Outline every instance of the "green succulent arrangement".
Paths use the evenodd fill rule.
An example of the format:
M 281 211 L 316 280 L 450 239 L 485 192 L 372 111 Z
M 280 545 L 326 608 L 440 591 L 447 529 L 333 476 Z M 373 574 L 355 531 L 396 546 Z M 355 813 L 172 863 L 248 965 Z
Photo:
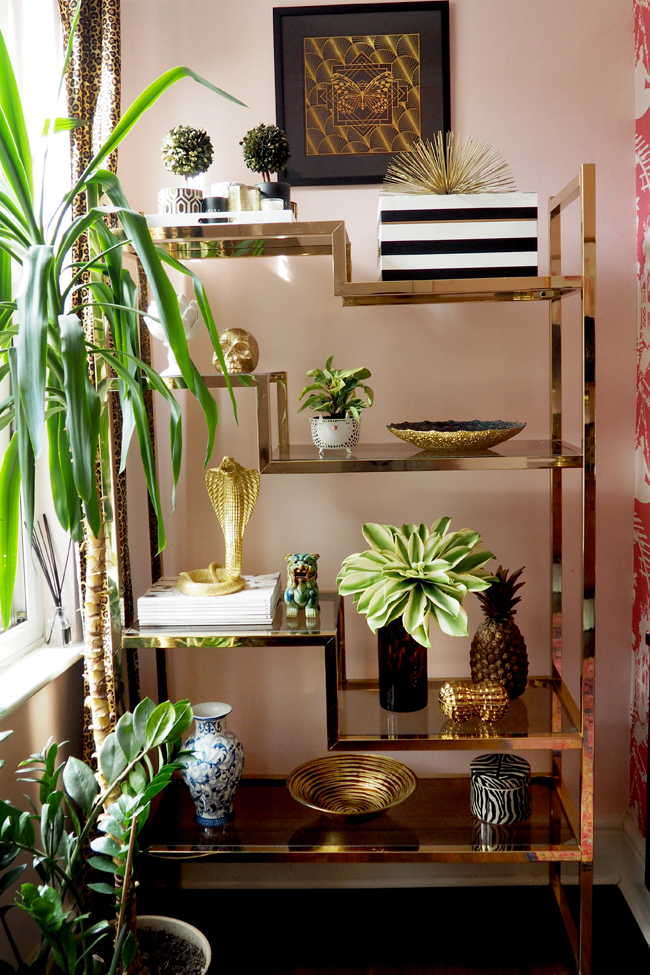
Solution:
M 473 551 L 482 539 L 477 532 L 470 530 L 447 532 L 452 518 L 442 517 L 431 526 L 410 524 L 397 527 L 372 523 L 363 525 L 363 536 L 372 547 L 369 551 L 350 555 L 344 560 L 337 578 L 340 595 L 353 595 L 358 612 L 366 616 L 368 624 L 373 633 L 400 617 L 406 630 L 422 646 L 430 648 L 428 621 L 431 616 L 443 632 L 451 636 L 468 636 L 467 615 L 461 603 L 467 593 L 487 590 L 495 578 L 482 568 L 494 555 L 486 550 Z
M 348 413 L 359 422 L 361 410 L 372 405 L 374 396 L 372 389 L 362 381 L 371 377 L 371 372 L 365 367 L 342 370 L 332 369 L 333 356 L 329 356 L 324 370 L 318 369 L 310 370 L 306 375 L 315 381 L 304 388 L 298 398 L 299 402 L 307 393 L 312 393 L 297 412 L 308 408 L 315 412 L 319 412 L 331 417 L 341 417 Z M 357 390 L 362 390 L 365 394 L 367 401 L 356 395 Z
M 244 161 L 248 169 L 256 173 L 261 173 L 264 182 L 271 182 L 271 173 L 277 173 L 284 169 L 290 157 L 290 147 L 284 132 L 278 126 L 261 124 L 247 132 L 240 144 L 243 148 Z
M 181 175 L 186 178 L 196 176 L 207 171 L 213 160 L 213 148 L 211 140 L 205 130 L 179 125 L 169 131 L 163 139 L 162 148 L 162 156 L 166 169 L 177 175 Z

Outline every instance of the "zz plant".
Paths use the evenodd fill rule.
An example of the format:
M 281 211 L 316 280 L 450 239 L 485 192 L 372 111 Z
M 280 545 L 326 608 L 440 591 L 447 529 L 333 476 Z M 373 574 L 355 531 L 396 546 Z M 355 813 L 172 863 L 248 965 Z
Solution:
M 14 904 L 29 914 L 40 931 L 42 946 L 29 967 L 20 956 L 6 919 L 7 906 L 1 909 L 0 919 L 16 957 L 19 972 L 30 971 L 37 975 L 50 969 L 50 958 L 64 975 L 110 975 L 127 970 L 137 953 L 137 943 L 130 928 L 134 911 L 133 863 L 138 853 L 138 835 L 147 820 L 152 799 L 168 784 L 174 771 L 183 768 L 194 755 L 182 749 L 181 737 L 193 721 L 189 701 L 156 705 L 145 698 L 132 713 L 123 713 L 114 731 L 107 736 L 98 756 L 102 787 L 86 764 L 73 756 L 57 765 L 59 746 L 50 740 L 42 751 L 22 762 L 18 772 L 23 781 L 38 783 L 38 803 L 30 801 L 31 809 L 24 810 L 0 799 L 0 882 L 0 893 L 14 886 L 28 864 L 12 866 L 21 853 L 28 853 L 40 883 L 22 883 Z M 87 884 L 91 890 L 110 896 L 116 921 L 114 927 L 101 915 L 95 917 L 81 882 L 81 871 L 89 840 L 91 853 L 87 862 L 106 879 Z M 0 973 L 14 971 L 5 963 L 0 962 Z M 102 835 L 92 839 L 98 828 Z
M 129 243 L 139 258 L 163 328 L 185 383 L 203 408 L 208 430 L 206 463 L 212 451 L 218 416 L 216 404 L 190 357 L 176 294 L 164 268 L 166 264 L 192 277 L 195 296 L 226 378 L 227 374 L 215 324 L 200 278 L 152 244 L 145 218 L 130 207 L 117 177 L 101 166 L 157 98 L 179 79 L 191 78 L 226 99 L 242 104 L 185 66 L 172 68 L 156 80 L 137 98 L 51 215 L 44 215 L 43 198 L 47 171 L 36 181 L 20 97 L 4 39 L 0 33 L 0 380 L 11 377 L 11 392 L 0 403 L 0 428 L 13 424 L 14 430 L 0 470 L 0 609 L 5 628 L 9 621 L 17 563 L 20 490 L 28 539 L 33 534 L 35 462 L 46 450 L 55 509 L 60 523 L 76 542 L 85 541 L 87 586 L 85 626 L 86 656 L 96 745 L 99 749 L 110 726 L 103 690 L 101 605 L 106 587 L 106 548 L 103 510 L 95 472 L 101 442 L 109 439 L 108 384 L 115 381 L 122 413 L 122 470 L 133 431 L 137 436 L 149 493 L 158 521 L 158 548 L 165 547 L 162 509 L 145 406 L 145 390 L 153 388 L 169 403 L 173 478 L 176 485 L 181 465 L 182 435 L 180 407 L 158 374 L 140 358 L 136 285 L 122 261 L 123 248 Z M 72 259 L 74 244 L 86 235 L 91 257 L 81 265 Z M 92 334 L 85 333 L 75 300 L 92 309 Z M 69 120 L 49 120 L 47 138 L 74 124 Z M 78 3 L 65 60 L 67 65 L 83 0 Z M 109 215 L 119 220 L 120 230 L 108 229 Z M 85 201 L 81 215 L 73 218 L 74 204 Z M 20 276 L 16 292 L 11 279 Z
M 352 554 L 344 560 L 337 579 L 340 594 L 353 596 L 358 612 L 366 616 L 368 624 L 373 633 L 400 617 L 406 630 L 422 647 L 431 647 L 428 629 L 429 617 L 433 619 L 444 633 L 453 636 L 468 636 L 467 615 L 461 603 L 467 593 L 486 590 L 495 579 L 482 567 L 495 556 L 487 550 L 474 550 L 481 540 L 479 533 L 470 530 L 448 531 L 451 521 L 450 517 L 442 517 L 431 526 L 410 524 L 400 527 L 370 523 L 363 525 L 363 534 L 371 549 L 359 554 Z

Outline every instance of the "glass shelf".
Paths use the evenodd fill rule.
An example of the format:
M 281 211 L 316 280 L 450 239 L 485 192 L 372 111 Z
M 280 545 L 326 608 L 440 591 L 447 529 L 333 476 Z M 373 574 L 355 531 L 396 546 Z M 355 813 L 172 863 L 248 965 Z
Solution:
M 553 678 L 531 678 L 523 695 L 511 702 L 503 718 L 497 722 L 483 722 L 474 717 L 465 722 L 452 722 L 441 711 L 438 701 L 439 692 L 446 679 L 429 680 L 429 705 L 420 711 L 409 713 L 394 713 L 380 708 L 377 681 L 342 680 L 338 692 L 338 734 L 336 742 L 329 745 L 336 750 L 401 750 L 449 749 L 492 750 L 579 749 L 582 744 L 579 711 L 562 682 Z
M 463 279 L 351 282 L 350 248 L 344 221 L 326 221 L 264 224 L 261 213 L 258 224 L 208 224 L 198 227 L 179 226 L 150 228 L 150 233 L 157 245 L 179 260 L 196 260 L 247 257 L 302 256 L 332 256 L 335 295 L 341 298 L 344 306 L 482 301 L 527 301 L 550 300 L 583 289 L 582 276 L 549 276 Z M 135 254 L 133 248 L 129 246 L 128 253 Z
M 564 442 L 548 440 L 523 440 L 515 438 L 486 451 L 451 454 L 422 450 L 395 438 L 392 442 L 378 444 L 360 443 L 348 454 L 345 449 L 325 450 L 321 456 L 314 444 L 291 444 L 274 448 L 269 464 L 261 469 L 262 474 L 379 472 L 396 471 L 475 470 L 516 470 L 562 468 L 581 468 L 583 463 L 582 452 L 578 447 Z
M 494 827 L 480 822 L 471 816 L 469 777 L 462 776 L 421 779 L 413 795 L 394 808 L 365 823 L 344 823 L 305 807 L 291 797 L 282 779 L 243 779 L 235 799 L 236 819 L 226 827 L 206 830 L 195 823 L 193 802 L 183 782 L 175 779 L 165 791 L 161 803 L 142 838 L 142 849 L 147 852 L 148 870 L 152 870 L 151 858 L 163 857 L 168 866 L 170 860 L 263 861 L 283 860 L 342 862 L 378 862 L 388 854 L 393 862 L 516 861 L 565 861 L 581 859 L 580 846 L 571 822 L 574 815 L 571 809 L 565 809 L 561 798 L 549 777 L 533 777 L 531 818 L 520 825 Z
M 264 626 L 255 625 L 148 627 L 140 626 L 139 622 L 126 629 L 124 636 L 124 647 L 129 648 L 164 647 L 171 648 L 254 646 L 323 645 L 332 640 L 337 642 L 341 628 L 341 599 L 337 593 L 326 593 L 320 592 L 320 613 L 312 620 L 307 620 L 303 609 L 296 617 L 287 617 L 285 604 L 282 598 L 278 605 L 272 623 Z

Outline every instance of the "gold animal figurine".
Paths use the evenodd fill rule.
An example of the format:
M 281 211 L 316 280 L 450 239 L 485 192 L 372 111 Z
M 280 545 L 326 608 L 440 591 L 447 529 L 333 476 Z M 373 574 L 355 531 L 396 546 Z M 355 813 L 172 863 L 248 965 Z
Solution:
M 208 470 L 205 476 L 208 493 L 218 519 L 224 533 L 225 543 L 225 565 L 213 561 L 208 568 L 179 573 L 177 586 L 180 592 L 189 596 L 215 596 L 233 593 L 245 588 L 245 580 L 241 577 L 242 561 L 242 540 L 245 527 L 253 511 L 258 498 L 260 482 L 259 471 L 252 469 L 245 469 L 232 458 L 225 456 L 219 468 Z

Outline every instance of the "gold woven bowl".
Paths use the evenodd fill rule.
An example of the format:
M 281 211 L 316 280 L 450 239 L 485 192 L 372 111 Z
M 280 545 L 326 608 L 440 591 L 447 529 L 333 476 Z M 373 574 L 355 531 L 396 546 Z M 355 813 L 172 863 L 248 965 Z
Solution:
M 408 767 L 391 758 L 358 754 L 327 756 L 309 761 L 295 768 L 288 778 L 286 784 L 293 798 L 312 809 L 329 816 L 351 821 L 371 818 L 400 803 L 410 796 L 417 786 L 417 778 Z
M 486 450 L 513 437 L 524 429 L 525 423 L 513 421 L 481 421 L 477 420 L 465 421 L 449 421 L 426 421 L 395 423 L 390 424 L 386 427 L 393 435 L 425 450 L 456 452 Z

